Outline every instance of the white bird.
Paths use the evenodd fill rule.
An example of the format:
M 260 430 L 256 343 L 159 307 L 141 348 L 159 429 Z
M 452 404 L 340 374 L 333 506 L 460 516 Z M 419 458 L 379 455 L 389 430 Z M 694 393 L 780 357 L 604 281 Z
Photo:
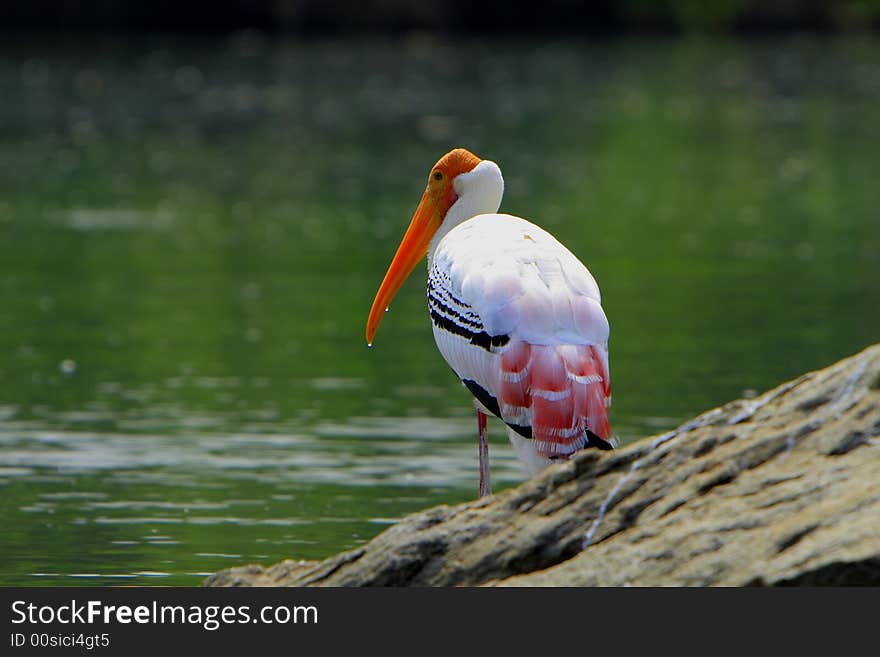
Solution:
M 384 312 L 405 280 L 425 254 L 428 260 L 427 297 L 437 348 L 477 401 L 481 497 L 490 493 L 486 415 L 493 414 L 505 422 L 510 441 L 529 474 L 536 473 L 555 460 L 566 459 L 583 447 L 613 448 L 607 412 L 611 397 L 608 354 L 609 325 L 602 307 L 599 289 L 588 269 L 550 233 L 522 218 L 498 213 L 504 189 L 502 173 L 496 163 L 481 159 L 465 149 L 454 149 L 441 158 L 431 170 L 426 189 L 373 302 L 366 328 L 366 340 L 371 345 Z

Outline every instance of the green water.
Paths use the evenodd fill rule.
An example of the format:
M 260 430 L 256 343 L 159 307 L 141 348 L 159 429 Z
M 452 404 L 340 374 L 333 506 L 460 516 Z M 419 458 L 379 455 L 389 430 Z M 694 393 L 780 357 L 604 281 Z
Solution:
M 624 442 L 669 428 L 695 413 L 849 355 L 880 338 L 880 40 L 529 42 L 437 41 L 422 37 L 390 42 L 267 41 L 245 34 L 222 40 L 9 38 L 0 45 L 0 557 L 0 584 L 197 584 L 206 573 L 237 564 L 320 557 L 359 545 L 411 510 L 473 498 L 477 487 L 475 425 L 467 396 L 435 349 L 425 308 L 423 272 L 417 271 L 385 318 L 373 350 L 364 345 L 363 328 L 372 297 L 423 188 L 428 169 L 450 147 L 462 145 L 500 164 L 508 186 L 502 209 L 542 224 L 578 254 L 599 280 L 612 329 L 613 428 Z M 491 424 L 493 478 L 498 489 L 523 479 L 500 426 Z

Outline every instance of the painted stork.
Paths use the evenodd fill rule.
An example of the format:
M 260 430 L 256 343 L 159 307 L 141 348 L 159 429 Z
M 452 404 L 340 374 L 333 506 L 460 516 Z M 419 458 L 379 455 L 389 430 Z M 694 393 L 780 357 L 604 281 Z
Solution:
M 427 187 L 375 297 L 366 326 L 366 340 L 371 345 L 383 315 L 400 286 L 426 254 L 428 263 L 427 299 L 435 340 L 440 353 L 476 399 L 480 466 L 479 496 L 490 494 L 486 414 L 496 415 L 505 423 L 512 446 L 530 474 L 536 473 L 554 461 L 566 459 L 585 446 L 608 450 L 615 446 L 606 412 L 611 398 L 608 356 L 609 325 L 601 305 L 599 288 L 587 268 L 550 233 L 522 218 L 498 213 L 505 185 L 498 165 L 459 147 L 443 156 L 429 172 Z

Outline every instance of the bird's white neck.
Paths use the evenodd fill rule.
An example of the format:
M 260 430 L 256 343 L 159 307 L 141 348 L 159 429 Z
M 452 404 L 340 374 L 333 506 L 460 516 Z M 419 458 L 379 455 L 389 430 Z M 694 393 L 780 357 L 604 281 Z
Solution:
M 429 268 L 436 249 L 442 239 L 454 228 L 466 220 L 481 214 L 494 213 L 499 209 L 503 195 L 504 183 L 500 168 L 493 162 L 484 159 L 471 171 L 457 176 L 453 182 L 458 199 L 450 208 L 436 233 L 430 242 L 427 255 Z

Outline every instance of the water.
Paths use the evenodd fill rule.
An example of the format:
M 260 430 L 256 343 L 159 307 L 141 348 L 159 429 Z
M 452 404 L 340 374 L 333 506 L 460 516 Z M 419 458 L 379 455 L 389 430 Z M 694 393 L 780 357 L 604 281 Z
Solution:
M 503 210 L 541 222 L 586 262 L 599 282 L 612 328 L 613 424 L 623 442 L 666 430 L 700 411 L 832 362 L 877 340 L 880 315 L 880 147 L 880 41 L 794 38 L 781 41 L 445 42 L 422 36 L 396 41 L 268 41 L 249 33 L 222 40 L 114 39 L 8 39 L 0 47 L 0 447 L 0 584 L 194 584 L 221 567 L 286 558 L 319 558 L 363 543 L 408 511 L 474 498 L 477 482 L 475 424 L 466 394 L 434 349 L 420 270 L 400 293 L 369 350 L 362 333 L 372 297 L 422 190 L 430 164 L 459 144 L 500 163 L 507 180 Z M 493 480 L 498 490 L 523 480 L 500 426 L 491 424 Z

